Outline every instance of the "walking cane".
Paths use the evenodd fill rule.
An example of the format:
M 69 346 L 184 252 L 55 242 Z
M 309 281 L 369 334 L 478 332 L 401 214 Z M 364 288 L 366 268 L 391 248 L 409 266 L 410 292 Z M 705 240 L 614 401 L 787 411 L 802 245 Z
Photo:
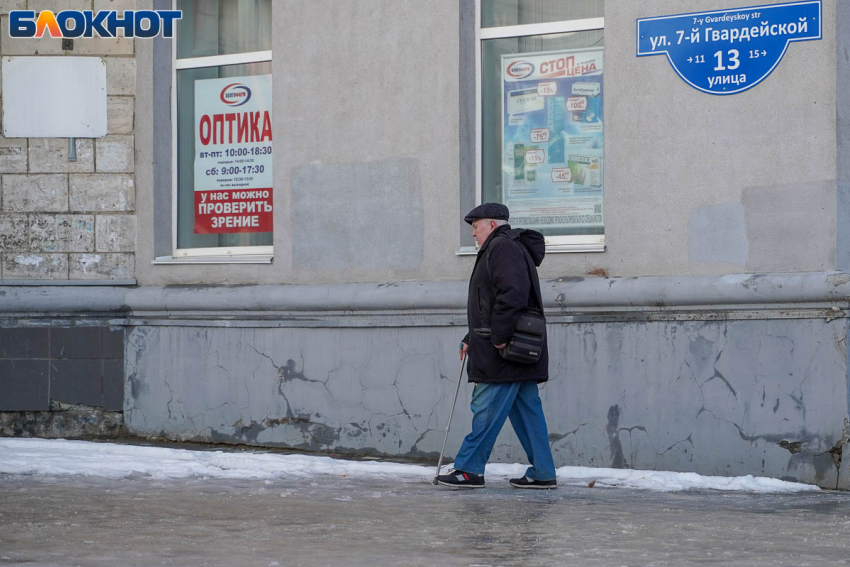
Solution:
M 462 379 L 463 370 L 467 354 L 465 352 L 463 357 L 456 389 L 451 407 L 450 413 L 445 431 L 445 435 L 437 465 L 436 474 L 431 484 L 438 485 L 437 477 L 439 476 L 443 458 L 445 448 L 451 422 Z

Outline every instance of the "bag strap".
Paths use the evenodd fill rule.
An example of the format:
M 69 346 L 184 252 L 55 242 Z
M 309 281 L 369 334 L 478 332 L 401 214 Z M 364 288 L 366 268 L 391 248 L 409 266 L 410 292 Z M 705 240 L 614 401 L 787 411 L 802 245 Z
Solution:
M 543 313 L 543 303 L 539 283 L 539 278 L 536 277 L 536 271 L 534 267 L 528 251 L 525 246 L 520 243 L 517 243 L 521 250 L 525 259 L 527 268 L 529 272 L 530 282 L 534 296 L 537 302 L 538 309 Z

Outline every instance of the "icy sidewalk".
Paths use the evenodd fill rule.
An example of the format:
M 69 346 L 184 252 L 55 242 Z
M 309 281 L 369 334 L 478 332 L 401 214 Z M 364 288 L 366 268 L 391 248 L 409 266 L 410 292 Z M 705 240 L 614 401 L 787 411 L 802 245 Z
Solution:
M 276 480 L 295 477 L 402 478 L 407 481 L 431 481 L 435 471 L 433 467 L 374 461 L 350 461 L 317 456 L 189 450 L 78 441 L 0 438 L 0 473 L 29 475 L 97 477 L 115 479 L 141 476 L 159 480 L 192 478 Z M 819 487 L 761 477 L 746 476 L 740 477 L 704 476 L 692 473 L 575 467 L 558 468 L 559 485 L 585 486 L 593 480 L 596 487 L 616 487 L 666 492 L 692 490 L 713 490 L 769 493 L 819 491 Z M 493 464 L 486 466 L 487 481 L 523 475 L 527 465 L 515 464 Z

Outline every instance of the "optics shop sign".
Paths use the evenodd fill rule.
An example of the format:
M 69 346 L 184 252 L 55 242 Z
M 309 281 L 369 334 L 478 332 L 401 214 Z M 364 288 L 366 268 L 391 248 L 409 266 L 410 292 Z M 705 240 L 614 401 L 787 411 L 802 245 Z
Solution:
M 511 224 L 522 227 L 551 228 L 603 227 L 603 49 L 596 49 L 564 50 L 539 53 L 503 55 L 502 59 L 503 121 L 502 142 L 503 202 L 511 209 Z
M 696 89 L 710 94 L 723 95 L 740 93 L 753 87 L 765 79 L 778 65 L 791 42 L 822 39 L 821 0 L 810 1 L 637 19 L 637 57 L 666 54 L 673 68 L 682 79 Z
M 195 213 L 194 234 L 271 232 L 273 212 L 271 101 L 271 75 L 222 78 L 195 81 L 195 144 L 194 177 Z

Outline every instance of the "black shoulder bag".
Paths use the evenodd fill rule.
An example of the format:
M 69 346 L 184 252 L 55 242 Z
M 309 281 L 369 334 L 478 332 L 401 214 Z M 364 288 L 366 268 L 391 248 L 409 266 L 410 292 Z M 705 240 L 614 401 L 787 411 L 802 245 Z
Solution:
M 506 346 L 499 350 L 501 357 L 508 361 L 521 364 L 536 364 L 540 359 L 545 342 L 546 322 L 542 309 L 543 304 L 538 285 L 536 285 L 532 265 L 530 261 L 529 254 L 522 245 L 522 251 L 529 273 L 530 282 L 537 307 L 526 307 L 517 320 L 514 330 L 513 336 L 508 342 Z

